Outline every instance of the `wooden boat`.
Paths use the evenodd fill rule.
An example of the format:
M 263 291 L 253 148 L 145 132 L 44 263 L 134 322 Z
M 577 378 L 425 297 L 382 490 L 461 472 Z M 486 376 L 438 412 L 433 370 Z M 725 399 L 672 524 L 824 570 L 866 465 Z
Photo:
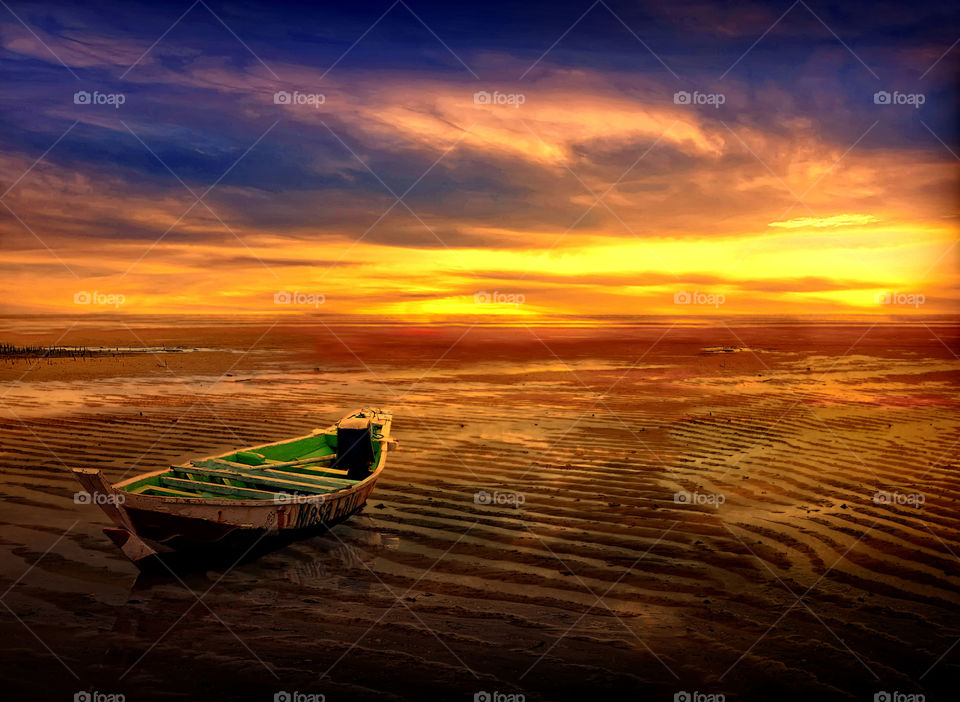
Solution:
M 200 563 L 206 566 L 260 554 L 296 540 L 319 534 L 362 510 L 386 462 L 388 451 L 397 445 L 390 437 L 392 414 L 376 409 L 365 409 L 350 414 L 331 426 L 294 439 L 271 443 L 196 460 L 138 476 L 111 485 L 100 470 L 81 469 L 73 471 L 91 498 L 116 524 L 104 530 L 125 555 L 144 570 L 155 566 Z

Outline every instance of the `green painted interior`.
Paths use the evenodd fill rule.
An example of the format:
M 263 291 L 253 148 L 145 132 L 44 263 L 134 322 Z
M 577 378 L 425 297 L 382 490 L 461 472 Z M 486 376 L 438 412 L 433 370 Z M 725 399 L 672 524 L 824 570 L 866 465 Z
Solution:
M 247 450 L 223 456 L 225 460 L 244 463 L 248 462 L 250 456 L 258 454 L 267 460 L 280 461 L 288 461 L 332 455 L 335 451 L 336 439 L 335 435 L 319 434 L 309 437 L 258 448 L 254 451 Z
M 337 440 L 335 434 L 318 434 L 312 436 L 256 448 L 242 450 L 213 459 L 193 462 L 193 469 L 185 467 L 172 467 L 165 473 L 136 480 L 120 489 L 130 493 L 161 496 L 247 500 L 254 499 L 273 500 L 277 494 L 312 495 L 334 492 L 351 486 L 359 481 L 345 479 L 346 472 L 330 467 L 330 457 L 335 456 Z M 374 441 L 374 465 L 379 464 L 381 448 L 380 441 Z M 294 466 L 274 465 L 292 461 L 306 461 Z M 375 433 L 383 428 L 374 424 Z

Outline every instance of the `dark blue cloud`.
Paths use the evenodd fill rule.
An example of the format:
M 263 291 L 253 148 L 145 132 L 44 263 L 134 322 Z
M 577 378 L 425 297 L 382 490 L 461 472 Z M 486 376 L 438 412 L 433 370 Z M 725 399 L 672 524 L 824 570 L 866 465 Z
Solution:
M 394 198 L 318 121 L 294 120 L 262 98 L 308 70 L 318 83 L 362 100 L 376 96 L 377 86 L 422 77 L 460 82 L 465 89 L 520 77 L 533 89 L 566 71 L 599 74 L 637 104 L 671 104 L 674 90 L 724 92 L 728 100 L 719 110 L 701 109 L 698 116 L 722 134 L 725 124 L 789 138 L 799 129 L 844 151 L 877 122 L 857 149 L 918 151 L 949 164 L 953 158 L 936 136 L 956 151 L 958 47 L 931 67 L 957 37 L 958 9 L 949 3 L 799 3 L 780 20 L 789 2 L 710 3 L 699 0 L 643 4 L 613 0 L 600 4 L 547 2 L 493 3 L 408 2 L 396 5 L 371 28 L 392 3 L 210 2 L 197 5 L 171 29 L 190 3 L 94 2 L 18 2 L 14 9 L 70 66 L 70 71 L 45 49 L 30 50 L 31 38 L 11 15 L 0 17 L 4 49 L 0 50 L 0 148 L 30 161 L 40 155 L 77 119 L 82 121 L 44 160 L 52 166 L 89 174 L 95 183 L 123 183 L 127 194 L 188 194 L 163 163 L 198 193 L 222 178 L 210 201 L 255 227 L 299 229 L 312 220 L 361 232 Z M 514 225 L 566 228 L 584 208 L 571 202 L 585 191 L 563 170 L 464 145 L 419 182 L 406 201 L 426 219 L 456 213 L 466 225 L 498 226 L 508 215 Z M 395 143 L 369 136 L 353 112 L 332 105 L 323 118 L 394 192 L 402 194 L 439 155 L 414 143 Z M 662 179 L 694 170 L 699 162 L 685 150 L 664 144 L 623 187 L 623 192 L 648 194 L 668 190 Z M 616 178 L 648 143 L 573 143 L 583 177 Z M 124 95 L 123 108 L 74 105 L 77 89 Z M 875 91 L 923 94 L 922 107 L 874 104 Z M 377 228 L 370 238 L 391 240 L 414 236 L 408 223 Z M 155 233 L 114 223 L 105 228 L 115 236 L 147 237 Z M 447 232 L 452 241 L 475 244 L 476 239 L 460 230 Z M 146 142 L 162 163 L 129 133 L 121 120 Z M 281 122 L 236 163 L 277 118 Z M 744 151 L 728 158 L 733 164 L 752 158 Z M 582 222 L 587 227 L 599 221 L 599 209 Z M 268 196 L 250 204 L 254 193 Z M 318 77 L 336 63 L 325 80 Z

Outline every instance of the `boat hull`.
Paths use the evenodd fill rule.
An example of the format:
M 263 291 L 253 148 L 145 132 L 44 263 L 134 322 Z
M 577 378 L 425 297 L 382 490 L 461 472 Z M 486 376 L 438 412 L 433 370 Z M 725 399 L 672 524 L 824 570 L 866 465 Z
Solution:
M 363 510 L 377 480 L 372 477 L 351 489 L 304 500 L 250 505 L 203 504 L 199 501 L 162 502 L 142 496 L 124 493 L 112 487 L 99 471 L 85 471 L 77 475 L 84 486 L 117 525 L 103 530 L 134 564 L 144 570 L 162 569 L 164 564 L 170 567 L 226 565 L 264 554 L 298 540 L 319 535 Z
M 255 557 L 301 539 L 319 535 L 363 510 L 384 466 L 389 448 L 396 443 L 383 437 L 379 463 L 368 477 L 347 488 L 319 495 L 278 495 L 276 500 L 198 499 L 147 495 L 124 491 L 123 487 L 135 480 L 166 472 L 161 471 L 112 485 L 99 470 L 81 469 L 73 472 L 96 504 L 110 517 L 115 526 L 103 530 L 133 563 L 143 570 L 149 570 L 198 565 L 207 568 Z

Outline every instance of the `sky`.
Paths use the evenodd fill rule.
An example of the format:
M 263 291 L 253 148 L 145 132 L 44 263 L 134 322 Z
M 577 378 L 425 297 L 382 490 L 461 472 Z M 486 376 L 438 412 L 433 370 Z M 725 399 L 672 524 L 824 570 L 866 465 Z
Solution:
M 418 0 L 340 3 L 150 2 L 4 2 L 0 4 L 0 309 L 10 313 L 355 314 L 406 317 L 463 315 L 509 317 L 755 314 L 762 315 L 943 314 L 956 312 L 958 299 L 958 86 L 960 9 L 943 2 L 620 2 L 429 3 Z

